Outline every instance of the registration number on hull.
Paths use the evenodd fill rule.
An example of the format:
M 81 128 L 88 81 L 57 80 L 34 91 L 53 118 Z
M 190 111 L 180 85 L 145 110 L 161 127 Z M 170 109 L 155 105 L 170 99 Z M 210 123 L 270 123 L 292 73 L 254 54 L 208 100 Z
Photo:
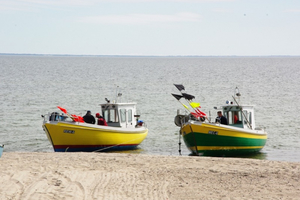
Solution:
M 218 135 L 218 131 L 208 131 L 208 134 L 217 135 Z
M 66 130 L 66 129 L 62 132 L 66 133 L 73 134 L 76 132 L 73 130 Z

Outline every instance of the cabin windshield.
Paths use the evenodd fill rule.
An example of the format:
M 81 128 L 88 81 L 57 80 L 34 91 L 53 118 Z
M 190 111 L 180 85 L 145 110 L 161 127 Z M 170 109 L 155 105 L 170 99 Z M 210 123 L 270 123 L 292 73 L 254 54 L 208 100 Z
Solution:
M 132 109 L 128 108 L 121 108 L 123 109 L 119 109 L 121 126 L 124 127 L 131 127 L 135 126 L 135 122 L 133 120 L 133 113 Z
M 226 116 L 228 120 L 228 122 L 229 126 L 231 124 L 240 124 L 242 123 L 241 118 L 242 120 L 242 115 L 241 111 L 228 111 L 225 116 Z
M 107 122 L 110 123 L 117 123 L 119 122 L 118 113 L 117 109 L 108 109 L 103 111 L 103 115 Z
M 241 127 L 242 129 L 243 125 L 242 120 L 243 119 L 242 112 L 240 108 L 241 107 L 235 106 L 231 107 L 225 107 L 224 110 L 224 114 L 227 119 L 228 123 L 228 125 L 234 126 L 237 127 Z
M 247 120 L 244 120 L 244 123 L 245 127 L 249 127 L 247 126 L 252 125 L 252 113 L 249 111 L 245 110 L 243 111 L 244 113 L 244 117 L 245 115 Z
M 120 109 L 120 114 L 121 122 L 126 122 L 126 109 Z
M 108 126 L 132 128 L 133 127 L 135 127 L 136 123 L 134 116 L 135 110 L 135 106 L 130 104 L 122 104 L 118 105 L 110 104 L 103 104 L 101 105 L 102 111 L 102 115 L 106 121 L 108 125 Z
M 128 112 L 128 122 L 131 123 L 132 122 L 132 118 L 133 114 L 132 113 L 132 109 L 129 109 Z
M 254 122 L 253 109 L 250 107 L 243 107 L 232 105 L 234 106 L 224 106 L 223 109 L 224 116 L 227 118 L 228 124 L 228 125 L 243 128 L 250 128 L 250 129 L 254 126 Z

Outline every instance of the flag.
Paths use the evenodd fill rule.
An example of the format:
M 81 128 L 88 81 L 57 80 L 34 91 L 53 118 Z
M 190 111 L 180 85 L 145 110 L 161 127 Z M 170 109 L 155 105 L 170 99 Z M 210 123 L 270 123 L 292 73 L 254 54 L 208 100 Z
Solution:
M 189 110 L 188 106 L 184 105 L 186 104 L 181 104 L 188 110 Z
M 190 100 L 194 99 L 195 97 L 195 96 L 185 93 L 182 94 L 185 99 Z
M 197 109 L 196 108 L 195 112 L 191 112 L 191 114 L 197 118 L 198 118 L 201 117 L 199 118 L 206 117 L 206 114 L 203 112 Z
M 191 102 L 190 104 L 192 108 L 195 108 L 200 107 L 200 103 L 195 102 Z
M 206 113 L 205 113 L 199 110 L 201 109 L 198 108 L 195 110 L 196 112 L 199 116 L 200 117 L 206 117 L 207 116 Z
M 174 84 L 174 85 L 179 91 L 184 90 L 185 90 L 184 86 L 181 84 Z
M 70 115 L 72 116 L 74 121 L 77 122 L 84 122 L 83 117 L 72 114 Z
M 197 113 L 193 112 L 191 112 L 192 115 L 197 118 L 199 117 Z
M 180 100 L 183 96 L 182 95 L 172 94 L 177 100 Z
M 63 113 L 67 114 L 67 110 L 66 109 L 59 106 L 57 106 Z

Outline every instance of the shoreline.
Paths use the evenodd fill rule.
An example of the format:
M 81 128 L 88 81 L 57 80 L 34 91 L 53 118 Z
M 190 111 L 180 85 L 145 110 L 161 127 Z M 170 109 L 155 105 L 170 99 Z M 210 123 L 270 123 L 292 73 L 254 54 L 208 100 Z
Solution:
M 297 199 L 300 195 L 300 163 L 296 162 L 276 161 L 239 158 L 198 157 L 182 156 L 168 156 L 137 154 L 103 153 L 48 153 L 4 152 L 0 160 L 2 185 L 0 189 L 0 199 L 260 199 L 264 198 L 271 199 Z

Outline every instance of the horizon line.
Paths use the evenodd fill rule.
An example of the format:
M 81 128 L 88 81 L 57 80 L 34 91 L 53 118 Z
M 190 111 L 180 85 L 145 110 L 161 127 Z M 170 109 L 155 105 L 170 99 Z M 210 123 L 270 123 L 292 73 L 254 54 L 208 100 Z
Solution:
M 0 55 L 22 56 L 58 56 L 79 57 L 85 57 L 83 56 L 90 57 L 299 57 L 300 55 L 116 55 L 101 55 L 81 54 L 53 54 L 25 53 L 0 53 Z

